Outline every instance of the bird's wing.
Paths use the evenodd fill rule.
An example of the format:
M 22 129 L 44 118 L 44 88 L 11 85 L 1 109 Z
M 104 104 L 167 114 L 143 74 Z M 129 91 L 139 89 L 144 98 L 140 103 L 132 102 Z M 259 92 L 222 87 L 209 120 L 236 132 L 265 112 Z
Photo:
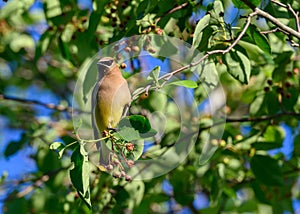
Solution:
M 99 85 L 100 86 L 98 82 L 97 82 L 93 90 L 92 95 L 92 99 L 91 112 L 91 116 L 92 126 L 94 134 L 94 139 L 99 139 L 99 131 L 97 127 L 95 116 L 96 109 L 97 107 L 97 93 L 99 89 Z

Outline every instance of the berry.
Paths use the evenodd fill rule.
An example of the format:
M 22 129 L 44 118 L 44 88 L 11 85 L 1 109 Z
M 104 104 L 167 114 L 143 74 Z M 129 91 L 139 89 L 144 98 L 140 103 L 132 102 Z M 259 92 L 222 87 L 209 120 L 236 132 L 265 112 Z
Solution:
M 291 92 L 290 94 L 289 92 L 285 94 L 285 97 L 288 99 L 290 99 L 292 95 L 291 96 Z
M 131 50 L 131 49 L 128 45 L 127 48 L 126 46 L 124 50 L 127 52 L 130 52 Z
M 156 34 L 161 35 L 162 35 L 163 31 L 161 28 L 155 28 L 155 30 Z
M 119 171 L 115 171 L 113 174 L 113 177 L 116 178 L 121 178 L 121 173 Z
M 64 27 L 63 25 L 59 25 L 58 30 L 59 32 L 63 31 Z
M 120 67 L 121 69 L 125 69 L 127 67 L 126 63 L 121 63 Z
M 286 88 L 287 88 L 291 87 L 291 83 L 289 82 L 285 82 L 285 84 Z
M 278 94 L 282 94 L 283 93 L 283 89 L 284 88 L 280 87 L 276 89 L 276 91 Z
M 81 18 L 82 23 L 85 23 L 87 21 L 87 17 L 85 16 Z
M 139 52 L 140 50 L 141 49 L 137 46 L 133 46 L 132 48 L 133 52 Z
M 270 90 L 270 89 L 267 85 L 264 89 L 265 92 L 269 92 Z
M 110 133 L 106 130 L 105 129 L 102 133 L 103 138 L 104 137 L 107 137 L 109 134 Z
M 289 72 L 288 70 L 287 75 L 289 77 L 293 76 L 293 74 L 290 70 Z
M 273 81 L 270 79 L 268 80 L 267 81 L 268 85 L 271 85 L 269 86 L 273 85 Z
M 118 18 L 117 20 L 117 17 L 112 17 L 112 21 L 115 22 L 117 22 Z
M 134 165 L 134 161 L 132 160 L 128 160 L 127 163 L 129 167 L 135 166 Z
M 115 8 L 111 8 L 111 12 L 114 13 L 118 10 Z
M 105 167 L 108 171 L 111 171 L 113 169 L 113 165 L 109 164 Z
M 128 181 L 132 181 L 132 177 L 129 175 L 125 175 L 125 180 Z
M 150 47 L 149 47 L 147 51 L 150 53 L 154 54 L 156 51 L 154 48 Z
M 134 149 L 134 144 L 132 143 L 127 143 L 126 145 L 126 149 L 129 151 L 133 151 Z
M 122 169 L 121 173 L 121 177 L 127 176 L 126 175 L 125 170 L 124 172 Z
M 116 45 L 113 47 L 114 51 L 118 51 L 119 49 L 119 45 Z
M 118 159 L 114 159 L 113 164 L 116 165 L 120 164 L 120 161 Z

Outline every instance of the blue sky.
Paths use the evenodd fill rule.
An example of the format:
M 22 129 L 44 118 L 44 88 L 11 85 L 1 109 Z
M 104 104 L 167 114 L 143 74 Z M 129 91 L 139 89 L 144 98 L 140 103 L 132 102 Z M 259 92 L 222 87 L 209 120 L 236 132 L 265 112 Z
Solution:
M 30 159 L 30 155 L 35 152 L 34 148 L 27 146 L 23 149 L 10 157 L 6 159 L 3 155 L 6 146 L 12 141 L 18 141 L 23 132 L 18 129 L 13 129 L 8 126 L 8 120 L 0 115 L 0 177 L 3 172 L 8 172 L 8 180 L 18 179 L 36 169 L 35 162 Z M 15 87 L 9 87 L 4 94 L 8 95 L 36 100 L 40 100 L 42 96 L 42 102 L 47 103 L 53 103 L 57 104 L 59 101 L 56 95 L 47 90 L 43 90 L 36 86 L 31 86 L 25 91 Z M 282 123 L 282 127 L 286 133 L 286 137 L 283 143 L 283 147 L 282 148 L 270 151 L 270 154 L 274 154 L 281 151 L 287 158 L 290 158 L 293 147 L 293 136 L 291 130 L 291 128 Z M 194 203 L 195 208 L 199 209 L 209 205 L 209 202 L 206 196 L 201 193 L 197 193 Z M 34 106 L 38 117 L 47 117 L 53 111 L 40 106 Z M 34 26 L 30 26 L 26 29 L 32 36 L 35 41 L 37 42 L 42 32 Z M 234 23 L 234 19 L 238 12 L 238 11 L 231 6 L 230 14 L 226 12 L 225 17 L 230 23 Z M 91 1 L 83 0 L 78 0 L 78 3 L 81 8 L 92 8 Z M 163 184 L 163 190 L 168 194 L 172 191 L 172 187 L 167 180 Z M 36 1 L 36 2 L 31 9 L 36 10 L 40 9 L 41 5 L 40 1 Z M 296 209 L 299 208 L 300 204 L 299 200 L 294 200 L 294 205 Z M 205 14 L 200 11 L 199 14 L 194 15 L 199 18 Z M 0 8 L 2 8 L 6 3 L 0 0 Z M 1 199 L 3 199 L 3 195 L 0 195 L 0 214 L 1 212 Z M 39 27 L 45 27 L 45 23 L 39 23 Z M 189 211 L 184 209 L 181 213 L 189 213 Z M 212 1 L 203 1 L 207 3 Z

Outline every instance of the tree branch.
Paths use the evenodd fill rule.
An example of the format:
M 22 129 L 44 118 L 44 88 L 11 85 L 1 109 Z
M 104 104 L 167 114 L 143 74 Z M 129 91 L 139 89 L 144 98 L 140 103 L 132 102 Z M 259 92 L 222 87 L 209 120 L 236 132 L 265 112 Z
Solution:
M 267 121 L 281 117 L 286 116 L 290 116 L 299 117 L 300 119 L 300 113 L 292 112 L 282 112 L 277 114 L 271 115 L 267 115 L 259 117 L 253 117 L 235 118 L 227 118 L 223 120 L 225 121 L 221 121 L 217 123 L 213 124 L 209 126 L 204 127 L 200 127 L 200 132 L 226 123 L 235 123 L 252 122 L 258 122 Z
M 282 23 L 277 19 L 268 13 L 258 8 L 255 8 L 255 10 L 257 14 L 258 15 L 263 17 L 267 19 L 275 25 L 282 29 L 283 30 L 296 37 L 299 39 L 300 39 L 300 32 L 298 32 L 295 30 L 287 26 Z
M 197 61 L 195 62 L 193 62 L 180 68 L 168 73 L 158 78 L 158 80 L 162 80 L 163 79 L 166 81 L 168 81 L 172 76 L 185 70 L 198 65 L 206 59 L 211 55 L 218 54 L 225 54 L 229 52 L 230 50 L 234 48 L 244 35 L 246 32 L 251 22 L 251 18 L 256 15 L 257 15 L 257 11 L 253 12 L 248 15 L 246 23 L 243 29 L 239 35 L 236 39 L 227 49 L 223 50 L 215 50 L 207 52 L 206 54 Z M 145 87 L 142 91 L 141 89 L 137 94 L 136 92 L 135 96 L 131 99 L 134 100 L 140 95 L 148 91 L 154 83 L 154 82 Z
M 56 105 L 52 103 L 45 103 L 35 100 L 26 99 L 22 98 L 14 97 L 1 94 L 0 95 L 0 101 L 3 100 L 9 100 L 26 104 L 33 105 L 31 104 L 37 105 L 50 109 L 58 111 L 71 113 L 72 112 L 72 108 L 70 107 L 66 107 L 62 105 Z
M 24 189 L 21 191 L 20 191 L 13 195 L 9 195 L 3 200 L 8 201 L 9 201 L 14 199 L 23 197 L 31 192 L 36 188 L 41 186 L 41 185 L 47 181 L 52 177 L 53 177 L 62 171 L 67 170 L 72 166 L 70 165 L 68 166 L 59 168 L 59 169 L 47 172 L 42 175 L 38 177 L 29 179 L 27 178 L 21 179 L 23 180 L 13 181 L 13 182 L 15 186 L 21 185 L 27 183 L 33 183 Z M 7 183 L 4 185 L 8 185 Z
M 292 8 L 290 4 L 285 5 L 285 4 L 282 3 L 277 1 L 278 0 L 272 0 L 270 1 L 282 7 L 287 9 L 292 13 L 295 18 L 296 24 L 296 28 L 298 32 L 300 32 L 300 28 L 299 19 L 298 14 L 299 16 L 299 12 L 295 12 L 293 8 Z
M 155 21 L 155 23 L 158 23 L 161 19 L 167 15 L 168 15 L 177 11 L 187 6 L 188 4 L 188 2 L 186 2 L 182 4 L 174 8 L 173 8 L 160 17 L 158 17 Z

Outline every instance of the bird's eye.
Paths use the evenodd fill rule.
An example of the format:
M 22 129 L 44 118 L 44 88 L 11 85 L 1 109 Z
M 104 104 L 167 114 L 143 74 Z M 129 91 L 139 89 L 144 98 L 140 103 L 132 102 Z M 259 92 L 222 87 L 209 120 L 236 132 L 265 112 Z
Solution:
M 101 64 L 106 65 L 108 67 L 112 65 L 114 61 L 115 60 L 109 60 L 105 61 L 101 61 Z

